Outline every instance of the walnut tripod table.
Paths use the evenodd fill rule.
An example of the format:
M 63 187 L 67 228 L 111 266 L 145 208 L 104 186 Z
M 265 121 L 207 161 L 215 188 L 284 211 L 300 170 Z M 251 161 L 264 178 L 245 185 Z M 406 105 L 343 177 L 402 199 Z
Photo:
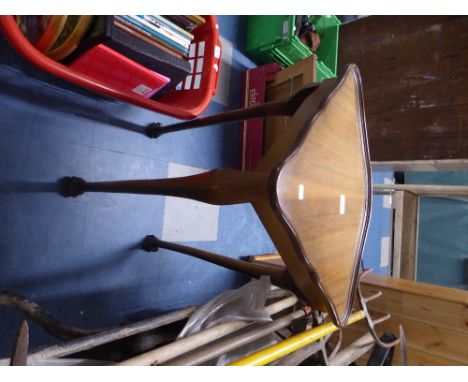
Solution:
M 184 253 L 256 277 L 269 274 L 274 284 L 291 290 L 315 309 L 328 312 L 338 328 L 344 327 L 350 315 L 357 287 L 361 256 L 369 222 L 371 197 L 370 168 L 360 74 L 356 65 L 349 65 L 341 77 L 316 86 L 305 88 L 288 99 L 167 126 L 153 124 L 148 127 L 148 135 L 154 137 L 174 131 L 255 118 L 281 115 L 290 117 L 284 131 L 264 156 L 255 172 L 247 172 L 231 169 L 218 169 L 192 176 L 166 179 L 95 182 L 91 183 L 77 177 L 66 177 L 59 180 L 63 196 L 77 196 L 85 192 L 106 192 L 167 195 L 192 199 L 216 205 L 251 203 L 270 236 L 287 267 L 265 264 L 254 264 L 181 245 L 163 241 L 153 236 L 147 236 L 143 243 L 146 250 L 167 249 Z

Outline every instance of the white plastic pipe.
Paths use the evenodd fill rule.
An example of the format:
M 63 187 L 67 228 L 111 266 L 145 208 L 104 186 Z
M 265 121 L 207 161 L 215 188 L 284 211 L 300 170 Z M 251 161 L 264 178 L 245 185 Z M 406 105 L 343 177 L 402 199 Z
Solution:
M 367 333 L 355 341 L 347 347 L 336 354 L 333 358 L 328 360 L 328 366 L 347 366 L 362 356 L 368 351 L 375 345 L 375 341 L 371 334 Z
M 195 354 L 190 353 L 164 364 L 166 366 L 189 366 L 198 365 L 209 360 L 227 353 L 232 350 L 255 341 L 289 325 L 297 319 L 305 316 L 305 310 L 297 310 L 273 321 L 254 328 L 238 335 L 234 337 L 230 336 L 226 339 L 222 341 L 216 341 L 213 345 L 209 345 Z
M 250 324 L 250 322 L 242 321 L 233 321 L 224 323 L 181 339 L 175 341 L 169 344 L 150 351 L 116 364 L 122 366 L 140 366 L 160 364 L 222 337 L 240 329 Z M 281 311 L 294 305 L 299 300 L 294 295 L 285 299 L 279 301 L 266 307 L 268 314 L 273 315 Z

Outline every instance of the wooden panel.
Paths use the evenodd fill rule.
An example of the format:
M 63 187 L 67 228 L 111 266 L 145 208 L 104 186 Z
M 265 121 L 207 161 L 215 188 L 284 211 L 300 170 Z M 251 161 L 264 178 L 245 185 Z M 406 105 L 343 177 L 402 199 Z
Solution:
M 406 191 L 411 192 L 420 196 L 440 196 L 444 197 L 455 196 L 465 197 L 468 196 L 468 186 L 452 185 L 426 184 L 373 184 L 373 192 L 379 192 Z
M 339 69 L 352 62 L 357 64 L 362 74 L 371 158 L 372 161 L 395 161 L 441 159 L 468 159 L 468 94 L 466 90 L 468 86 L 468 17 L 460 16 L 372 16 L 341 26 L 338 61 Z
M 468 365 L 467 361 L 460 361 L 448 358 L 443 355 L 430 353 L 418 348 L 407 346 L 408 364 L 414 366 L 464 366 Z M 344 332 L 346 337 L 343 340 L 342 348 L 343 348 L 353 341 L 360 337 L 364 332 L 364 330 L 358 330 L 362 328 L 362 323 L 356 323 L 353 329 L 346 328 Z M 400 347 L 396 346 L 394 355 L 392 365 L 396 366 L 401 365 Z M 356 365 L 362 366 L 366 365 L 372 351 L 372 349 L 356 361 Z
M 393 257 L 392 276 L 412 280 L 416 280 L 417 252 L 418 220 L 418 213 L 419 199 L 417 195 L 407 191 L 397 191 L 394 195 L 394 200 L 395 217 L 394 224 Z
M 369 304 L 373 310 L 381 312 L 386 312 L 403 317 L 409 317 L 418 321 L 428 323 L 437 322 L 439 326 L 452 329 L 461 332 L 466 332 L 467 323 L 466 318 L 467 308 L 459 304 L 441 300 L 434 300 L 433 298 L 419 295 L 413 295 L 398 291 L 384 290 L 385 298 L 380 298 Z M 373 291 L 375 292 L 377 288 L 370 287 L 368 290 L 369 294 Z
M 368 285 L 370 287 L 377 287 L 383 290 L 396 291 L 407 294 L 419 296 L 423 296 L 437 300 L 450 302 L 468 308 L 468 292 L 462 290 L 425 283 L 392 278 L 370 273 L 364 277 L 364 285 Z
M 378 290 L 383 291 L 383 296 L 370 302 L 369 306 L 372 317 L 376 318 L 388 312 L 392 315 L 391 319 L 377 326 L 377 333 L 389 332 L 399 336 L 399 324 L 403 324 L 408 346 L 408 361 L 410 365 L 468 365 L 468 300 L 468 291 L 465 291 L 418 282 L 369 274 L 363 281 L 363 291 L 365 295 L 374 293 Z M 363 320 L 343 329 L 343 348 L 351 343 L 368 331 L 367 325 Z M 256 256 L 254 260 L 258 262 L 275 260 L 273 255 L 266 257 Z M 400 349 L 398 345 L 395 350 L 394 365 L 400 364 Z M 370 351 L 356 362 L 359 365 L 365 365 L 370 355 Z
M 379 330 L 391 332 L 398 335 L 399 331 L 399 323 L 403 326 L 408 343 L 412 345 L 412 348 L 420 350 L 429 354 L 442 355 L 447 358 L 453 360 L 463 363 L 468 364 L 468 346 L 466 346 L 467 336 L 460 335 L 460 333 L 432 324 L 426 324 L 419 321 L 409 320 L 395 315 L 389 320 L 381 324 Z
M 466 346 L 467 336 L 463 336 L 454 331 L 434 325 L 425 324 L 417 321 L 407 319 L 394 315 L 391 319 L 377 326 L 379 333 L 389 332 L 398 336 L 399 332 L 399 323 L 403 326 L 408 343 L 412 349 L 436 356 L 441 356 L 464 364 L 468 364 L 468 346 Z M 367 332 L 367 327 L 363 322 L 358 325 L 353 325 L 355 333 L 348 334 L 348 338 L 354 338 Z
M 409 347 L 407 351 L 408 353 L 408 361 L 409 365 L 420 366 L 464 366 L 468 365 L 468 362 L 460 362 L 456 360 L 447 358 L 441 355 L 437 355 L 425 352 L 424 350 Z M 395 350 L 394 359 L 393 365 L 401 365 L 400 360 L 400 350 L 398 346 Z
M 371 162 L 371 168 L 375 171 L 403 171 L 401 172 L 410 171 L 463 171 L 468 170 L 468 159 L 452 159 L 454 160 L 445 159 L 443 160 L 427 160 L 407 161 L 403 161 Z
M 466 336 L 468 342 L 468 292 L 459 290 L 406 280 L 390 278 L 380 277 L 376 275 L 369 275 L 364 283 L 363 288 L 364 293 L 369 294 L 373 293 L 377 290 L 381 290 L 384 294 L 384 296 L 369 303 L 369 307 L 375 311 L 389 313 L 395 316 L 402 317 L 428 324 L 435 324 L 439 327 L 449 329 Z
M 380 276 L 370 274 L 365 278 L 363 287 L 364 293 L 371 293 L 376 290 L 382 290 L 383 296 L 369 303 L 371 314 L 377 316 L 381 313 L 390 313 L 392 318 L 378 326 L 380 332 L 388 331 L 398 335 L 398 325 L 402 323 L 407 338 L 408 348 L 408 357 L 410 365 L 468 365 L 468 314 L 468 292 L 460 290 L 411 281 Z M 353 326 L 353 330 L 363 333 L 368 329 L 361 323 Z M 397 365 L 400 360 L 399 347 L 397 347 L 394 360 Z

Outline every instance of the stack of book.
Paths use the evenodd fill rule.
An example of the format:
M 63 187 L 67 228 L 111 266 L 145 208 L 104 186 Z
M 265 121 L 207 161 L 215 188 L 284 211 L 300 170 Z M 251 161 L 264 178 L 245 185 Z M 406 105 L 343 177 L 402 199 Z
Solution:
M 153 40 L 154 42 L 163 46 L 170 50 L 175 56 L 188 57 L 190 45 L 194 37 L 188 30 L 193 31 L 193 29 L 205 22 L 203 18 L 197 19 L 200 24 L 195 24 L 183 16 L 173 16 L 165 17 L 153 15 L 140 15 L 136 16 L 115 16 L 115 24 L 119 29 L 130 30 Z M 169 17 L 181 18 L 191 23 L 186 26 L 187 30 L 170 20 Z M 200 16 L 187 16 L 197 18 Z M 179 19 L 173 21 L 179 20 L 179 24 L 182 24 Z
M 197 16 L 121 15 L 123 16 L 95 16 L 91 27 L 74 52 L 62 61 L 76 70 L 125 91 L 130 91 L 146 98 L 158 98 L 174 88 L 192 72 L 188 59 L 191 44 L 194 38 L 193 31 L 205 23 L 204 17 Z

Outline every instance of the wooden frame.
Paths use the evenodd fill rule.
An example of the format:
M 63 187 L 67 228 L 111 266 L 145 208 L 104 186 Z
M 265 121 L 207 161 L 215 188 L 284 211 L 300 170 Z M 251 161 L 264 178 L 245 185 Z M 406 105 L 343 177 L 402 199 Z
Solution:
M 393 238 L 392 277 L 401 278 L 412 280 L 416 280 L 417 257 L 418 250 L 419 202 L 419 198 L 416 194 L 406 191 L 398 191 L 394 193 L 393 204 L 394 212 Z
M 392 184 L 376 184 L 372 186 L 375 193 L 384 194 L 394 194 L 393 207 L 395 210 L 393 232 L 393 247 L 392 270 L 392 276 L 396 278 L 401 278 L 411 280 L 416 280 L 417 272 L 417 263 L 419 212 L 420 196 L 431 197 L 468 197 L 468 186 L 436 185 Z
M 407 280 L 373 274 L 367 274 L 362 281 L 363 291 L 370 294 L 378 290 L 383 292 L 383 296 L 369 303 L 369 308 L 372 314 L 390 313 L 392 317 L 381 326 L 380 332 L 398 333 L 399 324 L 403 326 L 405 332 L 407 345 L 408 365 L 468 365 L 468 348 L 466 344 L 468 340 L 468 291 L 445 287 Z M 368 329 L 364 322 L 360 322 L 345 329 L 343 338 L 344 346 L 366 333 Z M 396 346 L 393 365 L 400 365 L 400 348 Z M 365 365 L 368 357 L 363 357 L 357 365 Z
M 468 159 L 445 159 L 443 160 L 425 160 L 403 161 L 379 161 L 371 162 L 372 170 L 379 171 L 454 171 L 459 171 L 468 170 Z

